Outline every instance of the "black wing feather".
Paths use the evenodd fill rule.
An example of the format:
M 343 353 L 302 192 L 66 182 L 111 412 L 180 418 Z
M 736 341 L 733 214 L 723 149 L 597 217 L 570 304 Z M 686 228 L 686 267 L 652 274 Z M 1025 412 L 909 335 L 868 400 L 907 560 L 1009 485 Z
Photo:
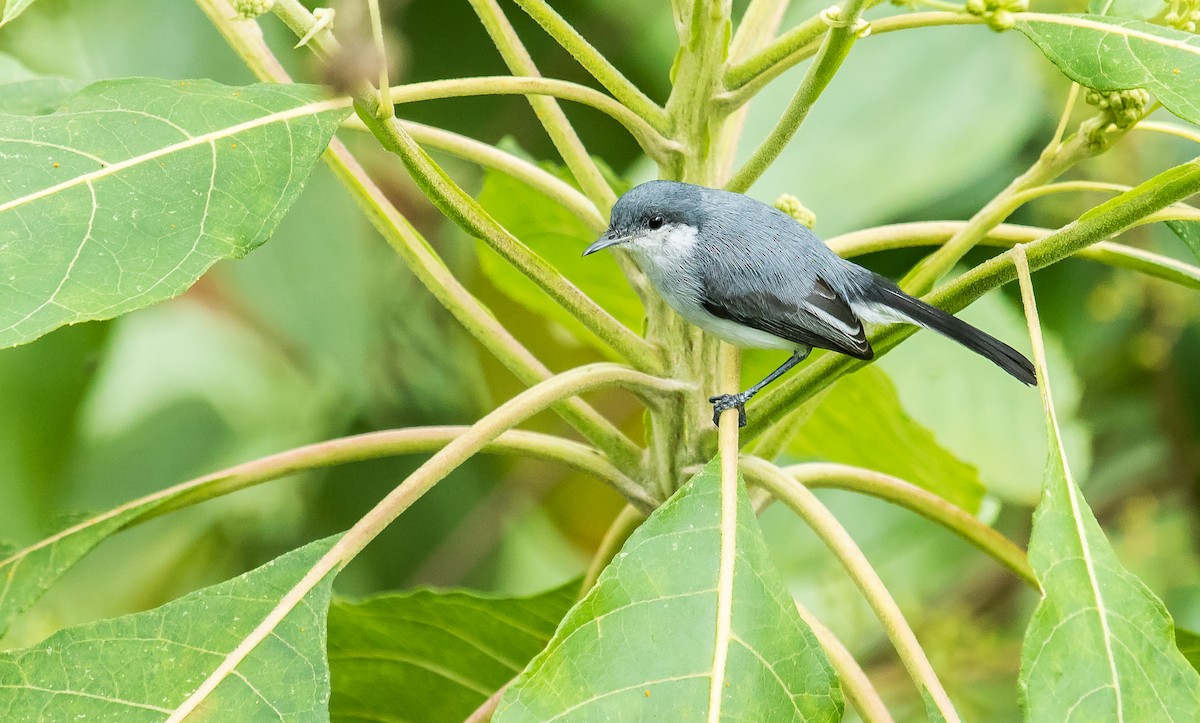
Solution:
M 834 350 L 853 357 L 866 360 L 873 359 L 873 351 L 866 339 L 863 325 L 846 301 L 836 294 L 826 282 L 818 277 L 812 291 L 803 300 L 785 299 L 766 291 L 759 291 L 747 294 L 731 294 L 719 289 L 709 288 L 704 290 L 703 307 L 711 314 L 776 336 L 800 345 Z

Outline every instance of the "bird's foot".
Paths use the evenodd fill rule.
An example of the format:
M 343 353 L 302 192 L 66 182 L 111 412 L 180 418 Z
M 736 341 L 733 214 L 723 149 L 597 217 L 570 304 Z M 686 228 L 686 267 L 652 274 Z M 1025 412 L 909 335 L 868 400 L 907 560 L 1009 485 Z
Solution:
M 738 427 L 745 427 L 747 423 L 747 418 L 745 408 L 745 404 L 749 397 L 743 391 L 735 394 L 726 394 L 710 397 L 709 402 L 713 404 L 713 424 L 719 427 L 719 421 L 723 412 L 736 408 L 739 412 L 738 421 Z

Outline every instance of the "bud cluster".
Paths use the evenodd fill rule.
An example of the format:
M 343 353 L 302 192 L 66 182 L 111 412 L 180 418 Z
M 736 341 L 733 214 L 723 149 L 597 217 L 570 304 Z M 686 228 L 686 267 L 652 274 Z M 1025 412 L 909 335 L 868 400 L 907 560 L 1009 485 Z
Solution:
M 1015 24 L 1015 14 L 1027 11 L 1029 6 L 1028 0 L 967 0 L 966 9 L 968 13 L 984 19 L 993 30 L 1000 31 L 1011 29 Z

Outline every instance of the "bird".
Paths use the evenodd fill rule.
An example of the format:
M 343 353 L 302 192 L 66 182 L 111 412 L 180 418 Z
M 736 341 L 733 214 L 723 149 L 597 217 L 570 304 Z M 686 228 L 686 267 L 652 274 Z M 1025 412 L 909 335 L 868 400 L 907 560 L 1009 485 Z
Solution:
M 830 350 L 864 361 L 875 358 L 864 323 L 907 323 L 934 330 L 986 358 L 1026 385 L 1037 385 L 1033 364 L 1021 353 L 987 333 L 904 292 L 895 282 L 835 254 L 815 233 L 782 211 L 742 194 L 675 181 L 655 180 L 632 187 L 614 203 L 606 232 L 583 252 L 584 257 L 610 247 L 626 250 L 665 302 L 687 321 L 726 342 L 744 348 L 788 350 L 793 353 L 782 365 L 744 391 L 710 397 L 715 425 L 724 411 L 737 408 L 739 427 L 747 424 L 745 406 L 758 392 L 804 360 L 814 347 Z

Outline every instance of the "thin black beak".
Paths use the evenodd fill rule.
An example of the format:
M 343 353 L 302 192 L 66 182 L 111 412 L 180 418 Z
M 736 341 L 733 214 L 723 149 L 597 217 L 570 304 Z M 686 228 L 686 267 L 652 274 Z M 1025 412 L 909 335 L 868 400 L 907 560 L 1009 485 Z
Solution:
M 610 231 L 598 240 L 585 249 L 582 255 L 587 256 L 596 252 L 621 243 L 629 239 L 626 237 L 616 237 Z

